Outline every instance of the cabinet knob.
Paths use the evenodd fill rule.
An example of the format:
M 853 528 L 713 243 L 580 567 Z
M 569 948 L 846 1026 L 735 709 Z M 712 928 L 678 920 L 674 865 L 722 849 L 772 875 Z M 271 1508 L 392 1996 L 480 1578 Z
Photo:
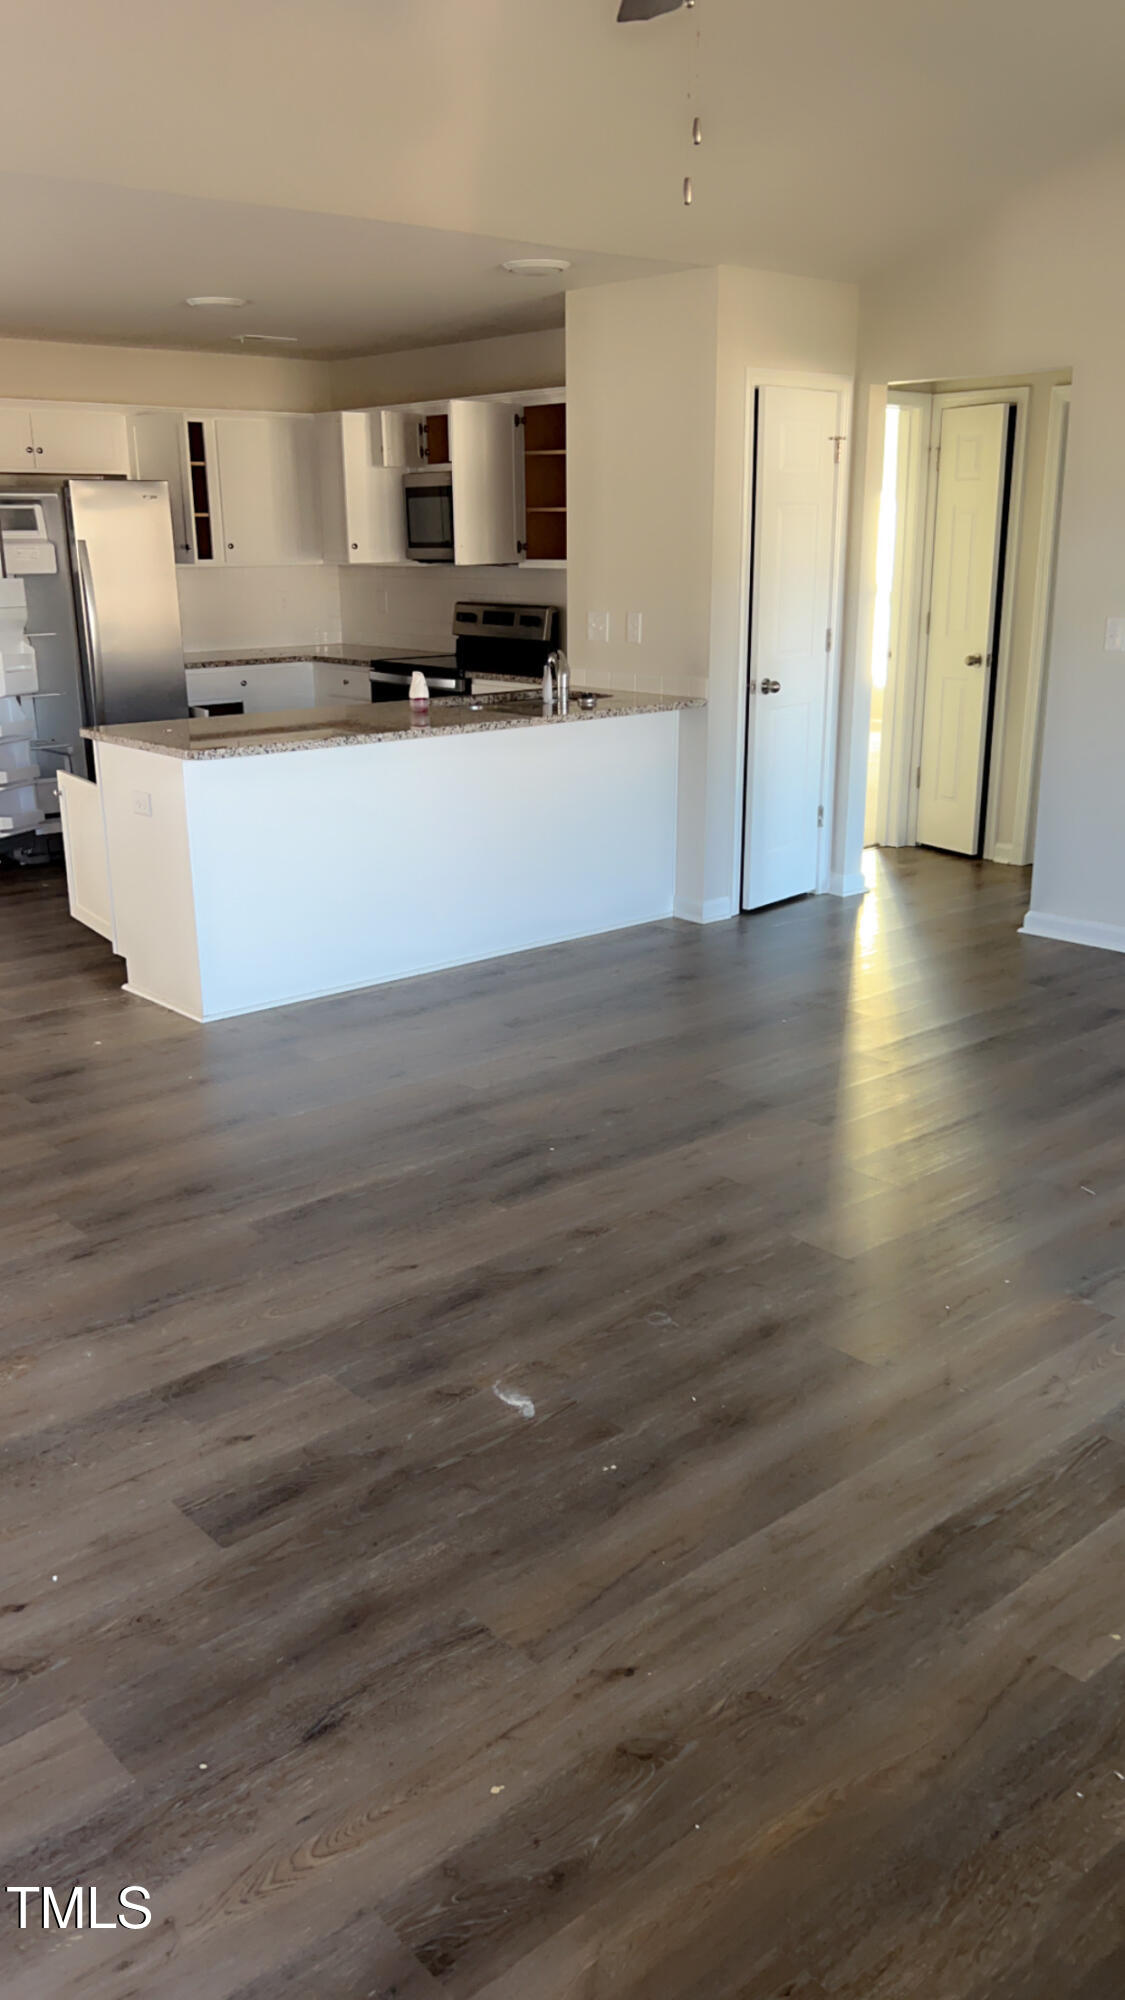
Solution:
M 28 455 L 34 455 L 34 447 L 29 444 L 25 449 Z
M 36 447 L 36 455 L 43 455 L 43 447 Z
M 248 686 L 248 682 L 245 678 L 240 681 L 240 685 L 244 688 Z
M 233 551 L 234 547 L 235 546 L 233 542 L 228 542 L 226 546 L 229 551 Z
M 350 545 L 352 550 L 357 552 L 358 548 L 358 543 L 353 541 Z

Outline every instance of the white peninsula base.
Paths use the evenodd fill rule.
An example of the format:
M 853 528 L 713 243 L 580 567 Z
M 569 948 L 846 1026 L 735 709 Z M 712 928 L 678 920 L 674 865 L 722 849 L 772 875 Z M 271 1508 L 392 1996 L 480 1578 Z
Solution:
M 226 754 L 175 753 L 94 731 L 112 943 L 127 964 L 127 990 L 201 1022 L 264 1009 L 666 917 L 673 909 L 679 730 L 697 721 L 670 704 L 663 711 L 607 714 L 573 725 L 427 733 L 415 740 L 333 742 L 282 754 L 248 744 Z M 72 909 L 79 857 L 71 852 Z

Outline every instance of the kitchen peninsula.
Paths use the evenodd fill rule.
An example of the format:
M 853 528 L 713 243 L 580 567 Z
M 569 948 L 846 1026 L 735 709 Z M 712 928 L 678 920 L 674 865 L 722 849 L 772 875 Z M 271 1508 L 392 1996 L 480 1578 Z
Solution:
M 536 691 L 434 702 L 421 717 L 405 703 L 351 704 L 91 729 L 98 783 L 66 777 L 62 785 L 71 912 L 108 936 L 127 966 L 126 990 L 202 1022 L 312 998 L 665 917 L 673 910 L 681 732 L 702 724 L 699 701 L 621 694 L 573 697 L 566 713 L 545 711 Z

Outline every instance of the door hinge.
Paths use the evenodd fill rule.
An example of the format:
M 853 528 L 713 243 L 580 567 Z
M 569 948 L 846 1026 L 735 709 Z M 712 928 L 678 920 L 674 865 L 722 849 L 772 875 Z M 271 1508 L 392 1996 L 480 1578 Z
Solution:
M 526 540 L 517 540 L 516 546 L 518 554 L 526 554 L 528 546 Z
M 927 637 L 930 635 L 931 625 L 931 611 L 927 609 L 925 621 L 925 633 Z
M 514 418 L 514 424 L 517 429 L 524 423 L 524 419 L 520 413 L 515 413 Z
M 825 644 L 825 652 L 830 654 L 832 649 L 833 630 L 831 626 L 826 629 Z
M 817 815 L 817 824 L 818 828 L 823 828 L 824 824 L 825 812 L 824 805 L 819 805 Z
M 834 464 L 839 464 L 841 459 L 841 448 L 846 439 L 846 434 L 833 435 L 830 440 L 833 444 L 834 448 Z
M 915 781 L 916 789 L 920 789 L 922 770 L 920 763 L 916 769 L 916 774 Z

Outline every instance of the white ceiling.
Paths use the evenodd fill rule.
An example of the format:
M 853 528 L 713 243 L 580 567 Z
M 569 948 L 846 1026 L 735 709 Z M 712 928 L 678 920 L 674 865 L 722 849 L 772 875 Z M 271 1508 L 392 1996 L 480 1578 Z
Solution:
M 545 252 L 551 246 L 392 223 L 0 172 L 0 334 L 230 350 L 244 332 L 296 336 L 296 344 L 248 346 L 245 351 L 323 357 L 374 353 L 563 325 L 564 287 L 612 281 L 670 268 L 665 264 L 592 252 L 577 254 L 565 278 L 517 279 L 500 268 L 505 258 Z M 200 293 L 245 296 L 251 303 L 240 311 L 188 308 L 185 298 Z
M 530 324 L 543 301 L 494 293 L 485 274 L 499 247 L 520 244 L 680 264 L 731 261 L 828 276 L 863 276 L 1121 129 L 1125 7 L 1108 0 L 708 0 L 647 25 L 616 26 L 614 0 L 221 0 L 100 0 L 98 7 L 30 7 L 25 0 L 0 0 L 6 164 L 29 173 L 232 204 L 226 225 L 183 208 L 145 210 L 133 251 L 104 191 L 79 206 L 97 258 L 84 255 L 44 194 L 44 243 L 8 234 L 0 260 L 0 323 L 94 331 L 150 314 L 148 339 L 183 339 L 158 318 L 169 288 L 246 291 L 313 347 L 393 346 L 428 339 Z M 333 216 L 489 237 L 488 247 L 344 235 Z M 189 285 L 164 233 L 200 226 L 224 271 L 199 271 Z M 294 217 L 269 230 L 261 208 L 308 212 L 314 223 L 293 259 Z M 694 152 L 688 138 L 693 109 L 703 117 L 705 144 Z M 343 273 L 372 252 L 374 278 Z M 696 179 L 692 208 L 679 199 L 684 171 Z

